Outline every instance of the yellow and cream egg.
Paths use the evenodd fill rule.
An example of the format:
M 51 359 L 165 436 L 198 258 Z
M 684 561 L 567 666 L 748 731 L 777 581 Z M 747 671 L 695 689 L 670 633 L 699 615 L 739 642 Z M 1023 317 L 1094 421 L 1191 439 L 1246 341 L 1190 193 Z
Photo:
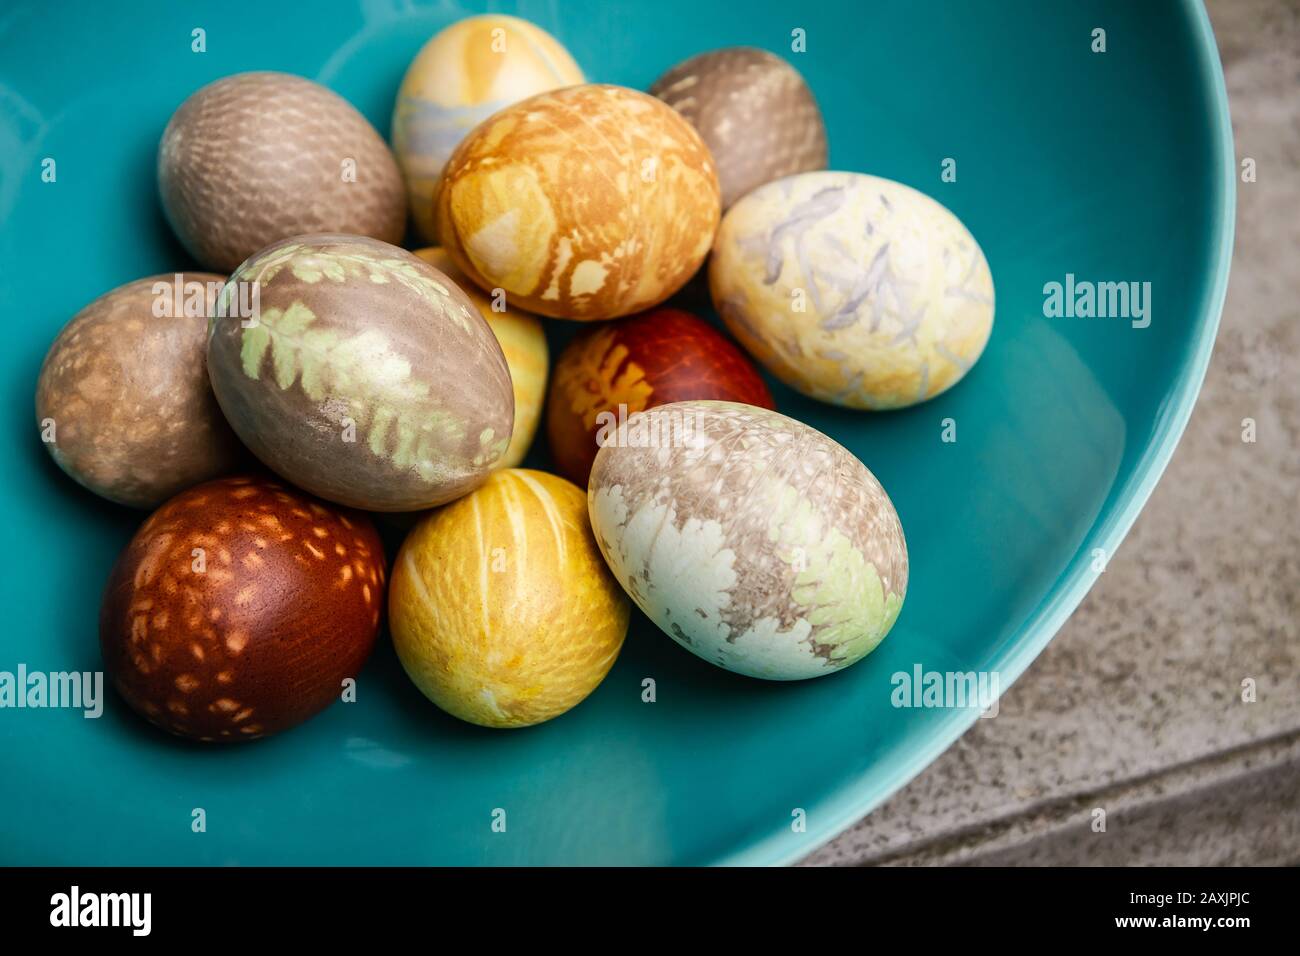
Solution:
M 404 176 L 413 217 L 419 231 L 427 240 L 436 240 L 432 202 L 442 168 L 461 139 L 478 124 L 504 107 L 544 91 L 586 82 L 583 73 L 568 51 L 544 29 L 519 18 L 494 13 L 464 18 L 440 31 L 421 49 L 409 67 L 399 91 L 392 123 L 393 146 Z

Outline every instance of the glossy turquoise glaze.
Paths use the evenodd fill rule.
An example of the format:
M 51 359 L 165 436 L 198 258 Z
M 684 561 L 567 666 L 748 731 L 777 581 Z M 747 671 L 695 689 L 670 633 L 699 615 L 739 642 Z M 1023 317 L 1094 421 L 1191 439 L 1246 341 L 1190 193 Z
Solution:
M 891 493 L 907 532 L 913 579 L 899 623 L 877 652 L 850 670 L 816 681 L 778 686 L 729 675 L 682 651 L 638 615 L 619 664 L 589 702 L 552 723 L 521 732 L 487 732 L 444 717 L 406 680 L 385 638 L 360 678 L 359 697 L 280 737 L 237 749 L 206 749 L 173 741 L 136 719 L 112 693 L 99 721 L 65 710 L 0 710 L 0 863 L 769 863 L 796 859 L 869 810 L 922 769 L 976 719 L 976 711 L 892 707 L 894 672 L 998 670 L 1003 691 L 1039 653 L 1095 580 L 1094 549 L 1113 553 L 1158 479 L 1189 416 L 1211 350 L 1227 277 L 1234 209 L 1234 160 L 1222 76 L 1205 12 L 1193 2 L 751 3 L 678 2 L 530 2 L 490 4 L 534 20 L 561 38 L 592 78 L 644 88 L 677 60 L 717 45 L 752 44 L 790 55 L 821 100 L 830 132 L 832 167 L 889 176 L 929 193 L 957 213 L 983 245 L 997 285 L 997 321 L 984 358 L 959 386 L 924 406 L 877 416 L 828 407 L 774 388 L 780 409 L 827 432 L 860 456 Z M 0 370 L 5 412 L 1 671 L 96 669 L 99 592 L 117 553 L 143 517 L 86 494 L 54 468 L 39 441 L 30 409 L 39 362 L 58 329 L 86 302 L 128 279 L 191 266 L 165 226 L 154 191 L 154 148 L 171 111 L 198 86 L 232 71 L 275 68 L 314 77 L 349 98 L 386 134 L 393 97 L 409 59 L 432 33 L 480 4 L 318 3 L 7 3 L 0 17 L 0 312 L 6 319 Z M 1152 322 L 1142 330 L 1125 320 L 1044 318 L 1043 286 L 1070 273 L 1082 279 L 1151 282 Z M 791 29 L 806 30 L 807 53 L 789 54 Z M 190 52 L 193 28 L 207 30 L 207 53 Z M 1107 30 L 1107 53 L 1090 52 L 1094 27 Z M 941 161 L 957 159 L 957 182 L 941 182 Z M 644 677 L 657 680 L 657 703 L 641 702 Z M 57 183 L 42 183 L 43 158 L 57 160 Z M 207 832 L 191 832 L 191 811 L 206 810 Z M 507 832 L 492 832 L 493 809 L 507 810 Z M 940 441 L 945 418 L 956 420 L 957 442 Z M 791 828 L 795 808 L 807 812 L 806 832 Z

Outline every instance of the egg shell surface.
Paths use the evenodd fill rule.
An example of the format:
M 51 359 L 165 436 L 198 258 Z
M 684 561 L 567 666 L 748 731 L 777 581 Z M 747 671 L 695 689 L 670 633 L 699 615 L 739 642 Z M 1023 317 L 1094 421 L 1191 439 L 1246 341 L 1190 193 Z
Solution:
M 293 483 L 327 500 L 372 511 L 413 511 L 450 501 L 479 484 L 508 448 L 513 420 L 513 395 L 509 369 L 496 338 L 471 301 L 451 279 L 411 253 L 378 241 L 357 236 L 298 236 L 263 249 L 231 275 L 210 325 L 207 365 L 217 399 L 236 433 L 267 466 Z M 260 313 L 255 325 L 242 318 L 258 289 Z
M 224 77 L 196 91 L 179 107 L 165 128 L 158 152 L 158 183 L 164 211 L 182 245 L 207 268 L 228 273 L 261 248 L 290 236 L 322 232 L 356 233 L 398 244 L 406 225 L 406 200 L 400 169 L 382 137 L 351 104 L 319 83 L 286 73 L 250 72 Z
M 696 128 L 716 159 L 724 210 L 757 186 L 788 175 L 827 168 L 828 155 L 826 128 L 819 107 L 803 77 L 786 60 L 767 51 L 750 47 L 733 47 L 698 54 L 672 68 L 654 83 L 649 91 L 682 114 Z
M 598 439 L 616 420 L 653 406 L 690 399 L 726 400 L 774 408 L 770 391 L 747 357 L 726 337 L 697 316 L 681 310 L 662 307 L 643 314 L 582 329 L 557 360 L 547 411 L 548 440 L 559 471 L 584 488 L 598 448 Z
M 411 680 L 441 709 L 463 720 L 489 727 L 522 727 L 546 721 L 574 707 L 599 685 L 618 656 L 630 619 L 630 604 L 600 556 L 588 524 L 585 495 L 579 488 L 556 476 L 534 470 L 508 469 L 496 472 L 477 491 L 425 517 L 406 538 L 396 559 L 389 599 L 390 628 L 398 655 Z
M 739 674 L 775 680 L 805 679 L 832 673 L 861 659 L 876 647 L 896 621 L 906 593 L 909 565 L 902 527 L 890 499 L 868 469 L 840 445 L 814 429 L 773 411 L 735 403 L 694 401 L 664 405 L 633 416 L 597 454 L 588 489 L 591 522 L 599 546 L 619 582 L 647 616 L 678 643 L 709 662 Z
M 936 396 L 959 381 L 979 358 L 990 336 L 994 314 L 994 286 L 989 266 L 977 242 L 957 217 L 935 200 L 903 184 L 859 173 L 815 172 L 796 175 L 760 187 L 737 202 L 724 217 L 709 265 L 710 295 L 724 322 L 749 353 L 786 384 L 812 398 L 847 407 L 878 410 L 906 407 Z
M 538 93 L 586 82 L 583 73 L 568 51 L 548 32 L 525 20 L 496 13 L 464 18 L 440 31 L 422 48 L 408 68 L 398 94 L 392 122 L 392 142 L 405 179 L 412 216 L 421 235 L 436 242 L 433 199 L 440 174 L 451 153 L 470 130 L 499 110 Z
M 45 436 L 47 424 L 53 429 L 45 446 L 57 464 L 84 487 L 112 501 L 137 508 L 153 508 L 181 490 L 236 469 L 243 452 L 222 415 L 208 382 L 205 356 L 208 307 L 225 281 L 221 275 L 194 272 L 153 276 L 131 282 L 102 295 L 77 313 L 59 334 L 45 358 L 38 379 L 35 401 L 37 425 Z
M 496 336 L 508 364 L 514 394 L 514 424 L 509 446 L 494 467 L 505 468 L 518 466 L 526 456 L 535 436 L 545 399 L 549 365 L 549 351 L 541 319 L 520 309 L 512 307 L 504 295 L 500 299 L 504 311 L 494 310 L 492 300 L 463 275 L 445 250 L 437 247 L 417 250 L 415 254 L 451 278 L 473 303 Z
M 371 523 L 361 514 L 331 507 L 268 478 L 239 476 L 199 485 L 171 499 L 147 519 L 116 562 L 105 590 L 100 615 L 100 640 L 106 672 L 127 703 L 154 725 L 180 736 L 210 742 L 241 742 L 280 732 L 318 713 L 343 694 L 343 679 L 355 677 L 371 651 L 379 626 L 386 577 L 382 545 Z
M 582 320 L 614 318 L 644 310 L 667 299 L 692 277 L 708 253 L 720 215 L 719 189 L 712 158 L 699 136 L 681 116 L 658 99 L 624 87 L 591 83 L 540 94 L 497 113 L 463 140 L 447 163 L 436 199 L 438 236 L 464 273 L 485 290 L 504 288 L 513 303 L 541 315 Z

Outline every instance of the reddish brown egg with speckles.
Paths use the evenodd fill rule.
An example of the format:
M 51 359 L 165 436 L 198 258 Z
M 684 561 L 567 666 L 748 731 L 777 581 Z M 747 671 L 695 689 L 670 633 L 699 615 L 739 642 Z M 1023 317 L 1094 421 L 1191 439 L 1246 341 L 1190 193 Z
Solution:
M 373 525 L 362 514 L 326 504 L 289 487 L 261 477 L 234 477 L 201 484 L 169 500 L 144 523 L 115 565 L 105 591 L 100 616 L 100 639 L 106 672 L 129 705 L 156 726 L 181 736 L 208 742 L 247 741 L 283 731 L 311 717 L 342 696 L 344 679 L 355 677 L 371 651 L 379 626 L 385 581 L 383 547 Z
M 569 344 L 555 365 L 547 406 L 548 440 L 558 471 L 584 488 L 597 452 L 602 423 L 617 424 L 617 417 L 673 402 L 697 399 L 732 401 L 774 409 L 772 397 L 759 373 L 735 344 L 699 317 L 679 309 L 659 308 L 636 316 L 584 329 Z

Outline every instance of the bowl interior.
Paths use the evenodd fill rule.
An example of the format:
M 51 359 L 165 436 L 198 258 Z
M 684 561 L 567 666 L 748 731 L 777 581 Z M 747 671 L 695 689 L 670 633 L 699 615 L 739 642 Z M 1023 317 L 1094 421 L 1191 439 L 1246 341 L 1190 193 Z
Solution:
M 984 357 L 960 385 L 921 407 L 875 416 L 819 404 L 773 385 L 780 410 L 824 430 L 866 462 L 892 496 L 906 531 L 912 565 L 910 590 L 896 628 L 867 660 L 833 677 L 780 686 L 725 674 L 681 650 L 638 614 L 618 665 L 588 702 L 552 723 L 524 731 L 486 732 L 441 715 L 405 678 L 385 637 L 359 680 L 359 695 L 284 736 L 233 750 L 178 743 L 145 726 L 106 688 L 105 716 L 95 721 L 69 709 L 0 712 L 0 753 L 11 783 L 0 795 L 3 863 L 686 863 L 787 860 L 806 852 L 903 784 L 976 718 L 977 710 L 893 707 L 894 673 L 996 670 L 1003 691 L 1048 640 L 1097 575 L 1093 551 L 1117 546 L 1168 458 L 1194 399 L 1214 335 L 1230 246 L 1233 163 L 1217 60 L 1203 11 L 1190 3 L 820 3 L 674 3 L 525 2 L 490 5 L 536 21 L 567 45 L 590 78 L 642 88 L 687 55 L 721 45 L 756 45 L 786 55 L 808 79 L 827 116 L 833 168 L 874 173 L 915 186 L 952 208 L 983 246 L 997 286 L 996 324 Z M 198 86 L 237 70 L 278 69 L 316 78 L 355 103 L 386 136 L 393 98 L 408 61 L 434 31 L 483 5 L 446 3 L 427 9 L 358 1 L 307 15 L 288 5 L 138 3 L 127 10 L 86 3 L 52 21 L 47 5 L 21 2 L 0 19 L 0 311 L 8 317 L 6 349 L 0 350 L 8 440 L 0 446 L 7 489 L 0 510 L 6 531 L 0 671 L 97 670 L 97 605 L 110 565 L 144 515 L 106 504 L 76 486 L 49 461 L 33 425 L 32 396 L 39 363 L 57 331 L 82 305 L 122 281 L 193 266 L 168 231 L 155 198 L 154 149 L 171 111 Z M 1150 325 L 1123 318 L 1045 318 L 1043 285 L 1078 280 L 1150 283 Z M 712 314 L 698 283 L 677 302 Z M 573 332 L 565 323 L 550 323 L 554 350 Z M 191 811 L 206 810 L 207 833 L 191 832 Z M 193 29 L 205 29 L 207 53 L 191 52 Z M 57 181 L 42 182 L 43 159 L 56 160 Z M 944 159 L 956 159 L 956 182 L 941 181 Z M 642 702 L 644 678 L 656 680 L 656 702 Z M 495 808 L 507 810 L 505 834 L 491 828 Z M 1106 30 L 1107 52 L 1091 51 L 1097 27 Z M 791 52 L 793 30 L 804 30 L 806 53 Z M 541 444 L 529 464 L 548 467 Z

